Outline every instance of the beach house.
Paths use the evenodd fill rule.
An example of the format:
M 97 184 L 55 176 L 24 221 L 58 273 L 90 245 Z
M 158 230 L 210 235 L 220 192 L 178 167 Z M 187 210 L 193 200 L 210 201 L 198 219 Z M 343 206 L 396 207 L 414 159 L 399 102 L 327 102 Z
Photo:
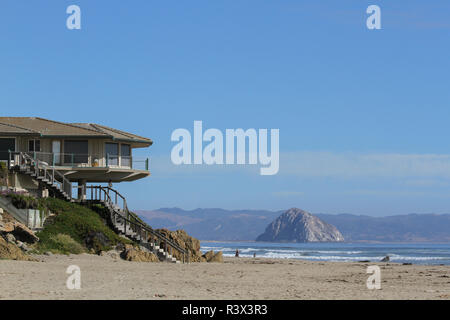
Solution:
M 134 155 L 134 149 L 147 148 L 153 144 L 152 140 L 131 133 L 92 123 L 66 123 L 35 117 L 0 117 L 0 192 L 0 207 L 6 210 L 20 222 L 31 228 L 43 228 L 44 220 L 36 210 L 16 208 L 7 194 L 23 191 L 35 197 L 54 197 L 89 207 L 100 204 L 106 211 L 106 220 L 113 231 L 138 243 L 148 251 L 153 253 L 162 261 L 178 263 L 188 261 L 189 251 L 146 224 L 134 213 L 129 210 L 124 196 L 112 188 L 111 184 L 142 179 L 150 175 L 148 158 L 139 158 Z M 76 183 L 76 193 L 72 191 L 72 183 Z
M 49 180 L 61 187 L 63 195 L 67 198 L 72 198 L 72 183 L 78 183 L 77 199 L 83 199 L 86 195 L 86 183 L 116 183 L 126 181 L 134 181 L 150 175 L 148 158 L 133 157 L 133 151 L 138 148 L 146 148 L 152 145 L 152 140 L 127 132 L 97 124 L 89 123 L 66 123 L 35 117 L 0 117 L 0 160 L 10 171 L 9 186 L 23 189 L 45 195 L 51 185 Z M 39 167 L 39 172 L 34 171 Z

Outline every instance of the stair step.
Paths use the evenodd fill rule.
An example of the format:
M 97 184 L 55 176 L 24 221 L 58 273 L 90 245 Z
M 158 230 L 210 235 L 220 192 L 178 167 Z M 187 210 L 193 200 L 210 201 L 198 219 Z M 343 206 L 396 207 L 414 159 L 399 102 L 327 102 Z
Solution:
M 159 260 L 171 263 L 182 263 L 174 257 L 158 245 L 153 242 L 149 242 L 139 227 L 142 227 L 140 221 L 138 220 L 132 222 L 137 223 L 137 229 L 135 225 L 130 223 L 124 219 L 128 213 L 122 209 L 118 206 L 108 201 L 98 200 L 96 201 L 92 200 L 90 201 L 86 201 L 85 204 L 94 202 L 101 203 L 107 208 L 110 213 L 110 221 L 116 233 L 120 236 L 138 242 L 143 249 L 153 253 L 158 256 Z

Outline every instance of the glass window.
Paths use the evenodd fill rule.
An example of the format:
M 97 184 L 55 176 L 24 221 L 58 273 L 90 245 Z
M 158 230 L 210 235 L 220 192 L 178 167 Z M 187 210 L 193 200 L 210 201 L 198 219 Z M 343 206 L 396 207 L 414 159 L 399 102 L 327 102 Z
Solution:
M 28 149 L 29 152 L 39 152 L 41 151 L 40 146 L 40 140 L 29 140 L 29 144 Z
M 64 163 L 72 163 L 77 164 L 84 163 L 88 163 L 88 140 L 64 140 Z
M 105 146 L 105 153 L 107 160 L 107 165 L 113 165 L 117 166 L 119 164 L 118 160 L 119 152 L 119 145 L 116 143 L 106 143 Z
M 131 156 L 131 146 L 127 144 L 122 144 L 121 147 L 121 155 L 124 156 Z
M 127 167 L 131 167 L 131 146 L 127 144 L 121 144 L 121 165 Z
M 8 160 L 9 155 L 9 151 L 15 151 L 15 139 L 13 138 L 0 138 L 0 160 Z

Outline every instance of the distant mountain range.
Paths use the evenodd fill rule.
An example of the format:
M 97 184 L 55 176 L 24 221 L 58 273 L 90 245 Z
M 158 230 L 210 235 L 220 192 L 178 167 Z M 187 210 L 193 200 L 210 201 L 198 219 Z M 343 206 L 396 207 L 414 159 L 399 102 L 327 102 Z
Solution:
M 343 235 L 347 242 L 364 242 L 362 241 L 381 242 L 450 242 L 450 214 L 414 214 L 400 215 L 381 217 L 373 217 L 361 215 L 343 214 L 334 215 L 330 214 L 316 214 L 317 217 L 335 226 Z
M 166 228 L 170 230 L 183 229 L 189 234 L 201 240 L 232 241 L 252 241 L 265 231 L 266 227 L 286 210 L 275 211 L 261 210 L 227 210 L 215 208 L 207 209 L 184 210 L 179 208 L 162 208 L 154 211 L 136 211 L 148 224 L 155 228 Z M 450 242 L 450 214 L 412 214 L 381 217 L 373 217 L 361 215 L 345 214 L 313 214 L 318 218 L 334 226 L 340 231 L 347 242 Z
M 244 240 L 255 240 L 274 219 L 280 215 L 282 211 L 277 212 L 260 210 L 241 210 L 207 209 L 196 209 L 191 211 L 187 211 L 177 208 L 162 208 L 154 211 L 136 211 L 142 219 L 154 228 L 167 228 L 170 230 L 183 229 L 189 234 L 201 240 L 233 241 Z

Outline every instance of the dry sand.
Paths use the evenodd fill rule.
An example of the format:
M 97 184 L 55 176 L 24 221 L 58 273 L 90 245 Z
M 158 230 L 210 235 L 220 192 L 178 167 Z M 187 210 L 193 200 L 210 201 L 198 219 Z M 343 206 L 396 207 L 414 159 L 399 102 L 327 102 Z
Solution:
M 239 299 L 450 299 L 450 266 L 425 266 L 378 263 L 381 269 L 382 282 L 380 290 L 369 290 L 366 286 L 367 277 L 366 269 L 371 263 L 315 262 L 282 259 L 225 258 L 225 263 L 206 263 L 178 264 L 129 262 L 107 256 L 99 256 L 83 254 L 67 256 L 39 256 L 40 262 L 0 260 L 0 299 Z M 66 286 L 67 277 L 66 270 L 69 265 L 78 265 L 81 270 L 81 290 L 69 290 Z

